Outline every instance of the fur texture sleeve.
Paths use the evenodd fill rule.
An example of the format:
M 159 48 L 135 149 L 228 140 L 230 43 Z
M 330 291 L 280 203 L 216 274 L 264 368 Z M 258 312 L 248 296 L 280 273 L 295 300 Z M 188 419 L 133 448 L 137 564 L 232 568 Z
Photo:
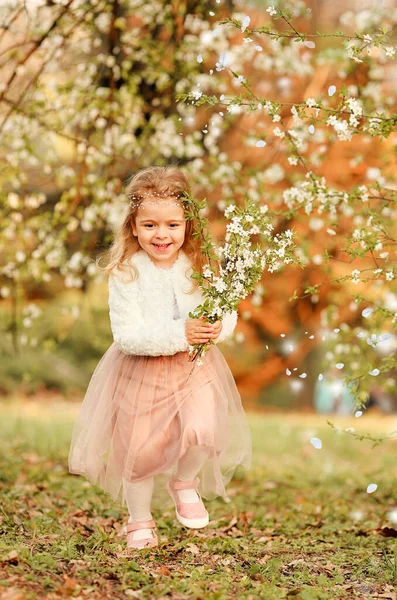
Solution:
M 155 314 L 150 321 L 143 321 L 137 298 L 137 287 L 134 282 L 124 282 L 115 275 L 110 275 L 108 283 L 109 291 L 109 311 L 111 327 L 115 344 L 123 352 L 127 354 L 150 356 L 172 355 L 181 351 L 187 351 L 189 347 L 186 337 L 184 319 L 168 320 L 162 320 L 161 315 Z
M 226 313 L 222 321 L 222 329 L 218 337 L 213 341 L 217 344 L 223 341 L 232 335 L 237 323 L 238 314 L 236 310 L 229 313 Z

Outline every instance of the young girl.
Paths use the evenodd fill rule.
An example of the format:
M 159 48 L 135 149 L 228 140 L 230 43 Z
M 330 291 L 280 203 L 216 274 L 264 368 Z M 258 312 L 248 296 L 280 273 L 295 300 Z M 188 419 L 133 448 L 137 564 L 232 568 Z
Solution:
M 231 336 L 237 321 L 237 312 L 228 313 L 213 325 L 187 316 L 204 300 L 198 282 L 190 277 L 194 268 L 200 272 L 207 261 L 201 250 L 202 239 L 194 237 L 195 220 L 186 219 L 181 197 L 191 189 L 185 175 L 176 167 L 149 167 L 139 172 L 129 182 L 126 193 L 130 201 L 123 223 L 116 233 L 107 268 L 108 273 L 110 320 L 114 341 L 95 369 L 73 430 L 69 459 L 69 471 L 86 477 L 128 508 L 127 548 L 141 548 L 159 545 L 150 508 L 164 506 L 174 501 L 177 520 L 187 528 L 203 528 L 209 523 L 209 516 L 201 498 L 211 499 L 219 495 L 228 501 L 225 488 L 238 464 L 249 467 L 251 460 L 251 438 L 237 387 L 226 361 L 216 345 Z M 190 346 L 211 340 L 215 343 L 189 376 L 193 365 L 188 360 Z

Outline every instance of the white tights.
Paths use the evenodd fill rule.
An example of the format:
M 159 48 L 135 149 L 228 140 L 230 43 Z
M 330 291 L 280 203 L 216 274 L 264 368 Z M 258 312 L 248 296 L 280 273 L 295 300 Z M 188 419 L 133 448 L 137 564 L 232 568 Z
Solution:
M 123 479 L 123 485 L 126 501 L 130 516 L 129 522 L 147 521 L 152 519 L 151 509 L 150 509 L 154 483 L 154 477 L 152 477 L 136 482 L 129 482 Z M 177 478 L 183 481 L 189 481 L 195 478 L 204 464 L 208 456 L 205 448 L 199 446 L 195 446 L 190 448 L 178 462 L 177 473 Z M 178 495 L 181 501 L 189 503 L 195 502 L 199 499 L 196 491 L 192 489 L 178 491 Z M 145 529 L 136 532 L 133 538 L 143 537 L 147 537 L 149 530 Z

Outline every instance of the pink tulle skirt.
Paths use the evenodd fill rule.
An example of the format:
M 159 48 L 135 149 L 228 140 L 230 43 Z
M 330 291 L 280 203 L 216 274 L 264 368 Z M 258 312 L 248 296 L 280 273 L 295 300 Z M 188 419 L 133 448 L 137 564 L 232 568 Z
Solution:
M 155 481 L 152 504 L 154 508 L 172 503 L 165 487 L 169 478 L 175 474 L 178 461 L 191 446 L 206 447 L 207 461 L 198 475 L 200 479 L 200 492 L 204 498 L 211 499 L 220 496 L 227 500 L 226 486 L 238 465 L 248 468 L 251 463 L 251 436 L 234 378 L 225 359 L 217 346 L 213 345 L 203 359 L 203 365 L 196 365 L 190 374 L 193 364 L 188 361 L 188 352 L 181 352 L 171 356 L 140 356 L 123 354 L 113 343 L 99 362 L 93 374 L 73 429 L 69 458 L 69 472 L 82 475 L 107 492 L 124 506 L 125 502 L 122 479 L 134 482 L 153 476 Z

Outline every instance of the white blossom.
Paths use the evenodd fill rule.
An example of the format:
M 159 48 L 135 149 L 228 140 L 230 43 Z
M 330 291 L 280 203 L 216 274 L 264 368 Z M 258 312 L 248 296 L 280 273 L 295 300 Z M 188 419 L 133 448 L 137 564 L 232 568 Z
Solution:
M 317 101 L 316 100 L 312 98 L 308 98 L 306 101 L 306 105 L 309 107 L 313 107 L 317 105 Z

